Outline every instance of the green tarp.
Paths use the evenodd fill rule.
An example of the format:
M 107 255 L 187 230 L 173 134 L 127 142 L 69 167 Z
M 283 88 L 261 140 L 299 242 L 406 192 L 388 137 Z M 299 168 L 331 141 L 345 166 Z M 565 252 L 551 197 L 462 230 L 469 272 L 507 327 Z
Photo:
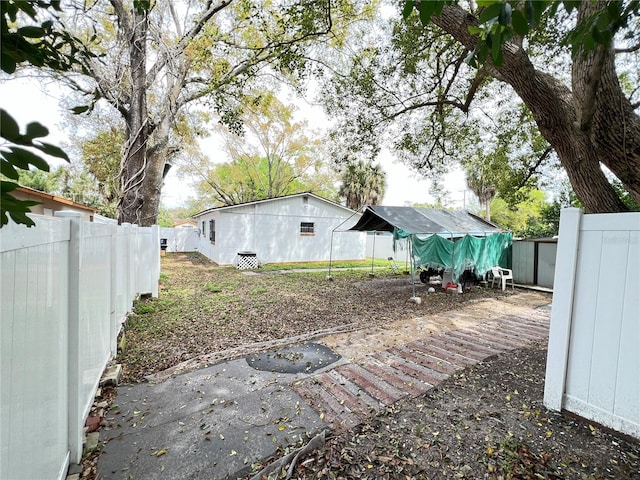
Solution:
M 509 266 L 509 254 L 512 243 L 512 236 L 511 232 L 503 233 L 495 233 L 482 237 L 467 235 L 455 241 L 450 240 L 438 235 L 432 235 L 425 238 L 415 235 L 409 235 L 405 232 L 400 230 L 394 230 L 394 240 L 410 237 L 414 262 L 415 267 L 436 268 L 445 268 L 452 272 L 453 279 L 455 282 L 466 269 L 474 270 L 477 276 L 483 276 L 493 267 L 499 265 L 505 267 Z

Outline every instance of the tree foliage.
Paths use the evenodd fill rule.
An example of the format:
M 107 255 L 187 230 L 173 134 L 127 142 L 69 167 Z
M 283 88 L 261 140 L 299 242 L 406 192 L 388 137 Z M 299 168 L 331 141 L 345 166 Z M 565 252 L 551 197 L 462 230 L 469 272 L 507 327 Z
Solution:
M 505 135 L 519 122 L 504 123 L 500 110 L 513 111 L 527 126 L 535 122 L 538 138 L 532 137 L 528 155 L 520 149 L 507 149 L 512 171 L 531 187 L 542 168 L 557 157 L 586 208 L 591 212 L 620 211 L 626 208 L 600 166 L 604 164 L 636 199 L 640 198 L 640 120 L 634 111 L 638 106 L 638 43 L 638 2 L 555 2 L 543 1 L 413 2 L 403 2 L 406 19 L 383 17 L 378 25 L 361 35 L 352 58 L 342 58 L 324 85 L 323 94 L 328 110 L 338 117 L 336 130 L 350 140 L 344 149 L 377 151 L 383 143 L 392 143 L 401 158 L 424 174 L 442 174 L 451 164 L 488 151 L 499 151 L 518 137 Z M 515 158 L 523 161 L 518 167 Z
M 215 205 L 231 205 L 308 191 L 312 191 L 329 199 L 336 199 L 336 177 L 328 162 L 324 160 L 320 139 L 308 135 L 309 128 L 306 121 L 298 122 L 294 119 L 295 110 L 293 106 L 283 104 L 273 93 L 263 92 L 240 119 L 244 133 L 239 134 L 222 125 L 217 129 L 224 142 L 224 151 L 231 160 L 223 163 L 214 163 L 205 156 L 195 156 L 183 169 L 199 179 L 198 193 Z
M 243 1 L 223 0 L 219 2 L 190 0 L 178 8 L 171 2 L 138 2 L 139 8 L 133 8 L 121 0 L 99 0 L 76 17 L 86 23 L 77 30 L 95 32 L 92 48 L 102 57 L 85 62 L 85 75 L 65 78 L 66 82 L 89 97 L 88 112 L 95 102 L 106 102 L 121 114 L 126 124 L 126 141 L 121 160 L 119 194 L 119 220 L 148 225 L 156 221 L 165 167 L 181 149 L 173 128 L 190 105 L 196 102 L 210 109 L 220 121 L 236 132 L 241 132 L 242 111 L 256 100 L 251 93 L 255 85 L 262 87 L 273 83 L 275 77 L 295 81 L 303 76 L 306 63 L 320 40 L 339 42 L 343 30 L 361 14 L 346 0 L 315 0 L 300 2 Z
M 386 176 L 384 171 L 380 165 L 376 165 L 362 161 L 358 161 L 347 164 L 342 174 L 342 180 L 339 192 L 340 197 L 344 198 L 347 207 L 353 210 L 359 210 L 362 206 L 369 205 L 377 205 L 381 203 L 383 199 L 386 186 Z
M 62 29 L 56 29 L 51 18 L 37 23 L 39 14 L 53 16 L 56 11 L 60 12 L 60 2 L 40 0 L 36 2 L 29 2 L 8 0 L 0 2 L 0 40 L 1 48 L 0 63 L 2 70 L 8 74 L 14 74 L 18 65 L 27 64 L 40 68 L 46 68 L 56 71 L 67 71 L 79 64 L 79 60 L 91 56 L 80 41 Z M 26 215 L 37 202 L 17 200 L 11 193 L 17 188 L 21 170 L 28 171 L 33 168 L 48 172 L 50 167 L 42 154 L 68 160 L 67 154 L 58 147 L 40 140 L 48 135 L 48 129 L 40 123 L 34 122 L 27 125 L 25 132 L 21 133 L 18 124 L 10 114 L 4 110 L 0 110 L 0 136 L 2 140 L 0 151 L 0 172 L 6 180 L 0 181 L 0 227 L 8 223 L 9 216 L 17 223 L 33 226 L 35 222 Z

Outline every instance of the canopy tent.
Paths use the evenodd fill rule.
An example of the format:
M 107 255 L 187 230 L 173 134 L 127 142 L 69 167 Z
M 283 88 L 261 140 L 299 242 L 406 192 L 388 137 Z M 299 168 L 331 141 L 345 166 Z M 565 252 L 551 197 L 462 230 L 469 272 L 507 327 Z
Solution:
M 467 234 L 481 236 L 502 231 L 498 226 L 468 212 L 425 208 L 379 206 L 366 206 L 361 218 L 350 230 L 363 231 L 384 231 L 397 233 L 398 238 L 403 238 L 412 234 L 437 234 L 449 237 L 458 238 Z
M 409 240 L 413 270 L 418 267 L 432 267 L 449 269 L 452 273 L 455 282 L 465 270 L 471 268 L 475 270 L 476 274 L 481 276 L 497 265 L 507 266 L 507 253 L 512 240 L 511 233 L 505 233 L 496 225 L 468 212 L 408 207 L 366 206 L 360 221 L 348 230 L 361 231 L 382 231 L 393 232 L 395 240 L 405 238 Z

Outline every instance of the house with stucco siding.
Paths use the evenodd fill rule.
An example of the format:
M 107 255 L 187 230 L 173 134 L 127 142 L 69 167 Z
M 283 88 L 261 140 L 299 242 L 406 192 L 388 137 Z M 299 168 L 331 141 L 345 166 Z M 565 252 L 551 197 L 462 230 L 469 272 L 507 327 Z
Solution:
M 213 261 L 221 265 L 233 264 L 240 252 L 254 252 L 262 263 L 329 261 L 331 255 L 334 260 L 360 260 L 365 258 L 366 234 L 361 232 L 334 233 L 334 229 L 346 230 L 357 222 L 359 214 L 348 208 L 309 192 L 229 206 L 211 208 L 194 215 L 199 232 L 198 250 Z

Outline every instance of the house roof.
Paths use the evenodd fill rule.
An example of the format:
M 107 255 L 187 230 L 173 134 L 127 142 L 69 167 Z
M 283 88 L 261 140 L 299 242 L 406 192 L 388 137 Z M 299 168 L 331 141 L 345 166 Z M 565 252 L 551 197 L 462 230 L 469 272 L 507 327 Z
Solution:
M 224 206 L 214 207 L 204 210 L 193 215 L 194 218 L 216 211 L 231 210 L 235 208 L 251 205 L 279 201 L 285 199 L 296 197 L 301 197 L 306 196 L 313 197 L 321 201 L 343 209 L 351 214 L 355 213 L 354 211 L 344 206 L 315 194 L 308 192 L 302 192 L 283 196 L 237 204 Z
M 488 233 L 494 233 L 502 231 L 498 226 L 466 211 L 460 211 L 420 208 L 406 207 L 381 206 L 366 206 L 361 219 L 349 230 L 364 231 L 386 231 L 393 232 L 396 228 L 410 234 L 439 234 L 452 235 L 458 237 L 466 234 L 481 235 Z
M 96 209 L 83 204 L 77 203 L 71 200 L 61 197 L 50 194 L 37 190 L 27 187 L 20 186 L 14 190 L 20 192 L 36 197 L 43 199 L 49 200 L 60 204 L 65 205 L 71 206 L 78 209 L 86 210 L 90 212 L 95 212 Z

